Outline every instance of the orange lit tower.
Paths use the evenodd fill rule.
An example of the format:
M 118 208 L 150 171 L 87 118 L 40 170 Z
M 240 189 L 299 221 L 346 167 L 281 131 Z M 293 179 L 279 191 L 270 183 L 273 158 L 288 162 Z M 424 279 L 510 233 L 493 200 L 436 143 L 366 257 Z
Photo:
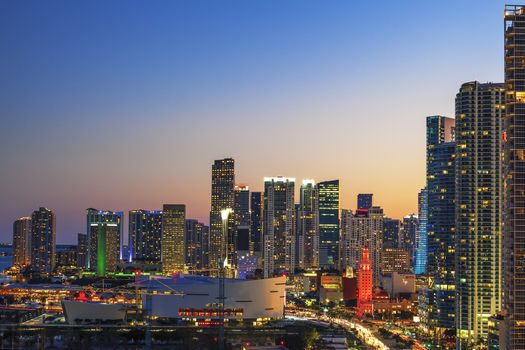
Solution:
M 372 302 L 372 271 L 368 248 L 362 248 L 361 260 L 360 262 L 358 276 L 358 290 L 357 313 L 357 317 L 360 317 L 364 314 L 371 314 L 373 313 L 371 300 Z

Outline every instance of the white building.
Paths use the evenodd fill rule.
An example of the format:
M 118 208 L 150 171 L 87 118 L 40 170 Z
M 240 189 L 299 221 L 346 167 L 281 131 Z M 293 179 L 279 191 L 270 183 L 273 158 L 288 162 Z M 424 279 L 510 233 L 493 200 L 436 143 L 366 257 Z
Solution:
M 171 278 L 151 276 L 149 280 L 139 281 L 134 284 L 142 290 L 143 309 L 147 311 L 149 302 L 151 302 L 151 317 L 174 318 L 215 319 L 219 317 L 220 307 L 219 300 L 219 279 L 201 276 L 185 275 L 181 275 Z M 225 318 L 236 319 L 281 319 L 284 315 L 286 277 L 282 277 L 254 280 L 225 279 Z M 149 297 L 145 294 L 151 293 Z

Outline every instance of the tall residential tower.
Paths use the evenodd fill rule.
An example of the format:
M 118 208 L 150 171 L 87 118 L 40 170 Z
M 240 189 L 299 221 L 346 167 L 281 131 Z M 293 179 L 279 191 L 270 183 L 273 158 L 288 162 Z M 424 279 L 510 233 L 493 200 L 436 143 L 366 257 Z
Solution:
M 477 342 L 486 341 L 488 331 L 488 318 L 498 312 L 501 307 L 501 193 L 501 127 L 504 108 L 504 84 L 470 82 L 462 85 L 456 97 L 456 204 L 456 324 L 458 349 L 471 349 Z

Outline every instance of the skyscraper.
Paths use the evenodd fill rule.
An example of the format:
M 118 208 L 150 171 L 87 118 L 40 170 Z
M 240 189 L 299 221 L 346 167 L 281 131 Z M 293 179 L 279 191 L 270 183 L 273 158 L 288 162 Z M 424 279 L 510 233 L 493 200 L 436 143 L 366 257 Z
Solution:
M 441 116 L 429 116 L 427 120 L 427 175 L 428 209 L 427 225 L 428 241 L 428 259 L 427 270 L 430 288 L 429 307 L 433 312 L 429 315 L 430 325 L 436 332 L 440 336 L 454 331 L 455 309 L 455 189 L 455 164 L 454 119 Z
M 319 266 L 319 252 L 318 209 L 318 203 L 317 188 L 313 180 L 303 180 L 300 190 L 300 201 L 297 216 L 297 244 L 298 246 L 296 259 L 298 267 L 303 268 L 310 268 Z
M 86 268 L 87 260 L 87 254 L 88 250 L 87 241 L 87 236 L 86 234 L 78 233 L 77 236 L 77 267 L 84 268 Z
M 411 214 L 403 217 L 402 234 L 402 238 L 400 243 L 400 247 L 407 251 L 410 256 L 410 262 L 413 267 L 415 265 L 416 255 L 416 247 L 418 243 L 419 237 L 419 229 L 418 231 L 419 224 L 419 220 L 416 214 Z
M 162 211 L 132 210 L 129 213 L 129 223 L 128 228 L 129 238 L 128 242 L 129 252 L 129 257 L 130 261 L 142 261 L 154 263 L 160 263 L 161 259 L 161 244 L 162 222 Z
M 373 194 L 358 194 L 357 199 L 357 209 L 370 209 L 373 205 Z
M 171 274 L 175 272 L 184 272 L 186 259 L 185 252 L 186 252 L 185 231 L 185 205 L 181 204 L 164 204 L 162 214 L 161 256 L 162 270 L 164 274 Z
M 233 215 L 230 215 L 231 224 L 228 230 L 228 237 L 223 238 L 223 230 L 222 225 L 221 210 L 228 209 L 233 209 L 234 201 L 234 187 L 235 183 L 234 168 L 234 161 L 231 157 L 219 160 L 216 160 L 212 166 L 211 206 L 210 219 L 210 247 L 209 254 L 210 274 L 213 276 L 218 276 L 218 266 L 223 239 L 226 239 L 227 250 L 231 251 L 232 247 L 235 243 L 233 239 Z
M 418 228 L 419 232 L 419 238 L 417 243 L 416 252 L 416 262 L 414 270 L 415 274 L 426 274 L 427 258 L 428 241 L 427 228 L 427 219 L 428 203 L 427 192 L 426 187 L 419 192 L 418 197 L 418 210 L 419 224 Z
M 251 236 L 251 240 L 253 248 L 252 254 L 258 256 L 262 256 L 262 216 L 263 218 L 262 209 L 263 207 L 262 202 L 262 192 L 251 192 L 250 197 L 250 205 L 251 227 L 250 232 Z
M 383 248 L 395 248 L 399 247 L 400 239 L 400 235 L 402 228 L 401 221 L 397 219 L 384 218 L 383 227 Z
M 525 219 L 525 153 L 525 82 L 523 78 L 525 74 L 525 51 L 522 46 L 525 41 L 525 6 L 519 5 L 506 5 L 505 10 L 505 18 L 504 22 L 505 34 L 505 110 L 503 124 L 503 179 L 504 183 L 503 222 L 503 249 L 502 253 L 504 308 L 506 312 L 505 323 L 506 333 L 502 342 L 505 350 L 516 349 L 525 349 L 525 283 L 525 270 L 522 265 L 525 260 L 525 228 L 523 224 Z
M 251 230 L 250 222 L 251 218 L 250 213 L 250 193 L 248 185 L 239 185 L 234 186 L 234 202 L 233 211 L 234 231 L 234 235 L 233 239 L 234 243 L 234 249 L 236 253 L 241 253 L 238 251 L 242 251 L 242 255 L 250 254 L 248 253 L 253 250 L 253 244 L 251 241 L 250 229 Z M 235 256 L 235 259 L 231 262 L 235 267 L 239 256 Z
M 21 217 L 16 220 L 13 225 L 13 265 L 20 267 L 31 265 L 31 217 Z
M 341 211 L 341 237 L 339 249 L 340 249 L 339 256 L 339 271 L 344 272 L 351 268 L 353 273 L 356 271 L 353 263 L 352 256 L 352 247 L 357 244 L 354 243 L 352 233 L 353 235 L 351 224 L 352 226 L 352 222 L 353 214 L 351 210 L 343 209 Z
M 345 262 L 341 268 L 346 268 L 351 267 L 355 272 L 359 268 L 359 264 L 362 258 L 362 250 L 366 247 L 372 263 L 372 278 L 374 287 L 380 285 L 381 266 L 383 243 L 383 220 L 384 222 L 383 210 L 379 207 L 372 207 L 363 213 L 353 215 L 350 211 L 343 211 L 343 235 L 341 243 L 344 247 L 341 252 L 342 258 Z
M 200 273 L 200 270 L 206 269 L 207 257 L 206 251 L 209 228 L 205 225 L 197 220 L 191 219 L 187 219 L 185 223 L 186 227 L 186 250 L 185 254 L 186 258 L 186 265 L 191 273 Z
M 88 247 L 87 262 L 87 266 L 89 270 L 95 271 L 102 276 L 109 272 L 115 272 L 122 255 L 123 219 L 124 215 L 123 212 L 106 211 L 89 208 L 87 211 L 87 243 Z
M 339 228 L 339 180 L 334 180 L 317 183 L 318 204 L 319 240 L 319 265 L 323 267 L 335 267 L 338 260 L 340 235 Z
M 373 283 L 372 272 L 372 268 L 368 248 L 362 248 L 361 257 L 359 265 L 358 278 L 358 290 L 357 313 L 357 317 L 361 317 L 365 314 L 373 314 L 373 307 L 371 303 L 372 299 Z
M 31 270 L 37 275 L 48 275 L 54 270 L 55 264 L 56 234 L 56 218 L 54 212 L 49 209 L 42 207 L 32 213 L 31 222 Z
M 501 310 L 501 206 L 501 127 L 504 108 L 504 84 L 470 82 L 462 85 L 456 97 L 456 211 L 456 324 L 458 348 L 465 349 L 471 348 L 480 341 L 486 341 L 488 333 L 488 318 Z
M 263 269 L 264 277 L 271 277 L 272 275 L 284 272 L 293 272 L 295 267 L 295 243 L 294 220 L 295 214 L 294 195 L 295 179 L 283 177 L 266 177 L 264 180 L 264 202 L 263 241 L 264 251 L 263 256 L 264 264 Z

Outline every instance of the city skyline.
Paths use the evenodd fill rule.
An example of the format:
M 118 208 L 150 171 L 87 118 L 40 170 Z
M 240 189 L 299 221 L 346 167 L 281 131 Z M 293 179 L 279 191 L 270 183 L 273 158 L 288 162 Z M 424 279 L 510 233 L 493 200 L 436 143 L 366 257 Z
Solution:
M 263 191 L 263 177 L 278 175 L 321 181 L 340 179 L 341 208 L 354 209 L 356 193 L 374 193 L 374 201 L 384 209 L 387 216 L 399 219 L 417 211 L 417 194 L 425 183 L 425 117 L 437 114 L 454 117 L 453 97 L 461 84 L 470 80 L 503 82 L 503 61 L 498 47 L 503 47 L 501 33 L 501 1 L 485 4 L 471 1 L 460 4 L 445 2 L 418 7 L 412 2 L 400 4 L 379 3 L 371 11 L 366 5 L 335 3 L 325 6 L 286 4 L 279 15 L 274 5 L 254 2 L 251 8 L 237 5 L 220 10 L 221 20 L 213 14 L 216 4 L 205 10 L 193 4 L 152 6 L 143 14 L 141 5 L 130 6 L 118 17 L 121 7 L 109 4 L 104 12 L 88 5 L 78 8 L 46 6 L 25 7 L 6 2 L 0 4 L 0 32 L 17 31 L 20 36 L 0 36 L 0 42 L 5 48 L 0 69 L 5 79 L 0 96 L 0 113 L 8 119 L 0 131 L 0 157 L 2 172 L 0 187 L 0 241 L 10 242 L 13 221 L 42 206 L 52 209 L 56 213 L 57 242 L 74 244 L 77 232 L 85 233 L 85 209 L 91 207 L 127 212 L 134 209 L 160 210 L 163 203 L 185 203 L 188 217 L 209 224 L 210 166 L 214 160 L 232 156 L 236 162 L 236 182 L 248 184 L 253 191 Z M 264 136 L 280 121 L 282 128 L 272 134 L 276 141 L 266 142 Z M 417 18 L 422 10 L 434 12 L 436 20 Z M 298 157 L 281 157 L 276 152 L 284 147 Z M 308 133 L 316 137 L 310 148 L 302 141 Z M 379 26 L 364 26 L 372 13 Z M 181 32 L 195 35 L 197 44 L 191 44 Z M 182 19 L 190 13 L 201 27 Z M 205 70 L 210 54 L 218 58 Z M 385 26 L 397 27 L 385 36 Z M 244 32 L 228 22 L 244 26 Z M 232 43 L 241 40 L 243 50 Z M 436 19 L 446 16 L 447 25 Z M 38 16 L 39 11 L 55 16 Z M 91 20 L 100 24 L 94 29 Z

